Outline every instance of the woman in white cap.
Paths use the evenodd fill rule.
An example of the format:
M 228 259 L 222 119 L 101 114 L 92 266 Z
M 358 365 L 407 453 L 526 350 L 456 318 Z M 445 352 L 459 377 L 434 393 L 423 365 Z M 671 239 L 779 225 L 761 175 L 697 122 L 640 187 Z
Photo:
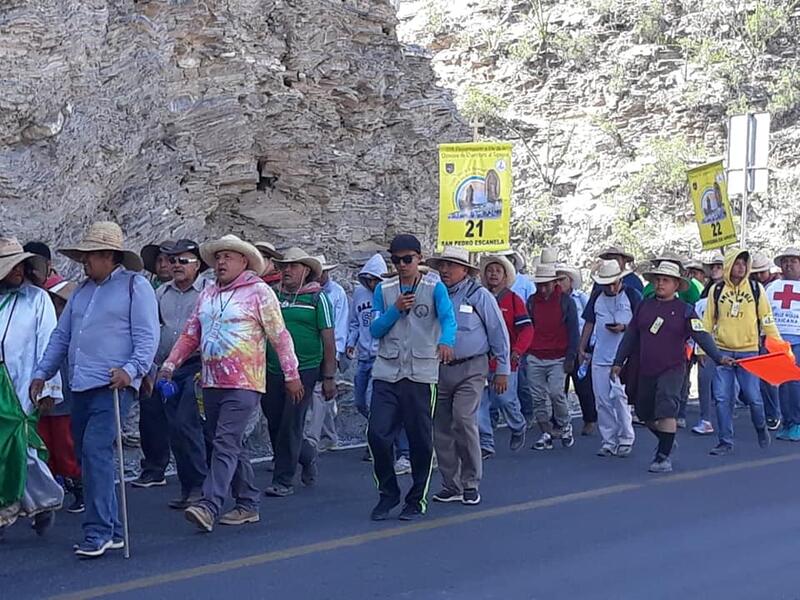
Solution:
M 51 526 L 54 519 L 53 507 L 38 507 L 33 511 L 24 511 L 22 501 L 26 486 L 29 454 L 46 457 L 46 447 L 35 430 L 40 410 L 46 410 L 62 400 L 61 377 L 57 374 L 31 399 L 28 392 L 36 363 L 43 355 L 49 338 L 56 326 L 56 314 L 46 292 L 32 284 L 29 277 L 33 272 L 47 274 L 46 260 L 36 255 L 24 252 L 20 243 L 14 238 L 0 238 L 0 450 L 0 463 L 4 466 L 0 471 L 0 536 L 3 528 L 13 524 L 19 516 L 34 516 L 34 527 L 40 535 Z

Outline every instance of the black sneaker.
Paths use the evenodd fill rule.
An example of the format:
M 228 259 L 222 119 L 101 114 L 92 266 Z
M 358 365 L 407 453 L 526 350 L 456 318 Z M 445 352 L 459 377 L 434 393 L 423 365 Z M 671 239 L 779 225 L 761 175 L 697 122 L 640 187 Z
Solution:
M 463 497 L 462 493 L 461 493 L 443 488 L 443 489 L 436 493 L 432 498 L 433 501 L 442 503 L 459 502 L 463 501 Z
M 383 521 L 388 519 L 392 510 L 400 504 L 399 500 L 384 498 L 381 499 L 371 512 L 370 520 L 377 521 Z
M 411 504 L 406 504 L 400 514 L 398 519 L 405 521 L 411 521 L 418 520 L 424 517 L 426 515 L 419 506 L 409 505 Z
M 158 486 L 165 486 L 167 482 L 163 474 L 157 475 L 147 472 L 143 472 L 134 480 L 130 483 L 133 487 L 142 488 L 148 488 Z
M 34 515 L 32 526 L 38 536 L 44 536 L 53 526 L 55 522 L 55 511 L 48 511 Z
M 85 503 L 82 495 L 75 494 L 73 502 L 66 508 L 66 512 L 73 514 L 83 513 L 85 510 Z
M 573 446 L 575 442 L 573 434 L 573 429 L 571 424 L 569 424 L 561 430 L 561 437 L 562 447 L 569 448 Z
M 767 425 L 767 429 L 771 431 L 777 431 L 781 426 L 781 419 L 772 418 L 768 418 L 766 421 Z
M 481 456 L 484 461 L 492 458 L 495 454 L 495 452 L 491 450 L 482 448 L 481 451 Z
M 526 440 L 526 430 L 524 429 L 520 432 L 516 433 L 512 433 L 510 440 L 510 449 L 512 452 L 516 452 L 520 450 L 524 445 Z
M 733 454 L 734 449 L 732 445 L 721 443 L 716 446 L 710 451 L 710 455 L 715 456 L 727 456 Z
M 315 485 L 318 475 L 318 469 L 317 460 L 316 456 L 306 465 L 301 465 L 301 483 L 304 485 L 309 487 Z
M 463 494 L 462 503 L 465 505 L 476 505 L 480 503 L 481 499 L 480 495 L 477 489 L 469 488 L 464 490 Z

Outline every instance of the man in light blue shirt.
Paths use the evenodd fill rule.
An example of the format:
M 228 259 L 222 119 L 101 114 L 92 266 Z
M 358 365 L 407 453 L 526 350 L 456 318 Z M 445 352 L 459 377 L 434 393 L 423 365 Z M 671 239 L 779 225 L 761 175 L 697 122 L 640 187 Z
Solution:
M 64 358 L 68 357 L 70 387 L 74 403 L 72 416 L 75 450 L 82 467 L 86 496 L 86 509 L 83 525 L 84 540 L 75 546 L 76 555 L 83 557 L 101 557 L 108 549 L 123 547 L 115 490 L 113 449 L 116 429 L 113 390 L 119 390 L 121 415 L 124 415 L 153 363 L 159 341 L 159 319 L 155 293 L 146 279 L 134 272 L 142 269 L 141 259 L 134 253 L 123 249 L 122 230 L 113 222 L 99 222 L 93 224 L 80 244 L 59 251 L 64 255 L 83 264 L 87 278 L 72 295 L 51 338 L 43 357 L 37 366 L 30 391 L 31 397 L 37 397 L 45 381 L 58 371 Z

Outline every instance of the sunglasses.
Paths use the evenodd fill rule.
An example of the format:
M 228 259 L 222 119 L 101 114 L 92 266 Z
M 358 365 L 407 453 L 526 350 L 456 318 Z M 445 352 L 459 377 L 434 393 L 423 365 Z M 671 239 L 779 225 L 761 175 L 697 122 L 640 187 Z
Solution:
M 199 262 L 197 258 L 175 257 L 169 257 L 170 264 L 174 264 L 187 265 Z
M 390 261 L 391 259 L 392 264 L 397 265 L 404 264 L 408 265 L 412 263 L 416 257 L 416 255 L 407 255 L 400 257 L 401 256 L 392 255 Z

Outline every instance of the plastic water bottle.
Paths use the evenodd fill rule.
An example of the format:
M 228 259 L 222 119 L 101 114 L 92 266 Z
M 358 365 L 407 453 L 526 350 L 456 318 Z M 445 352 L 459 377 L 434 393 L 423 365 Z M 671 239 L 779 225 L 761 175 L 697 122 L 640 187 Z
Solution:
M 577 374 L 578 379 L 584 379 L 588 372 L 589 364 L 589 360 L 587 357 L 581 364 L 578 369 Z
M 163 402 L 166 402 L 176 396 L 178 392 L 178 386 L 172 380 L 168 380 L 162 379 L 157 382 L 156 387 L 162 398 Z

